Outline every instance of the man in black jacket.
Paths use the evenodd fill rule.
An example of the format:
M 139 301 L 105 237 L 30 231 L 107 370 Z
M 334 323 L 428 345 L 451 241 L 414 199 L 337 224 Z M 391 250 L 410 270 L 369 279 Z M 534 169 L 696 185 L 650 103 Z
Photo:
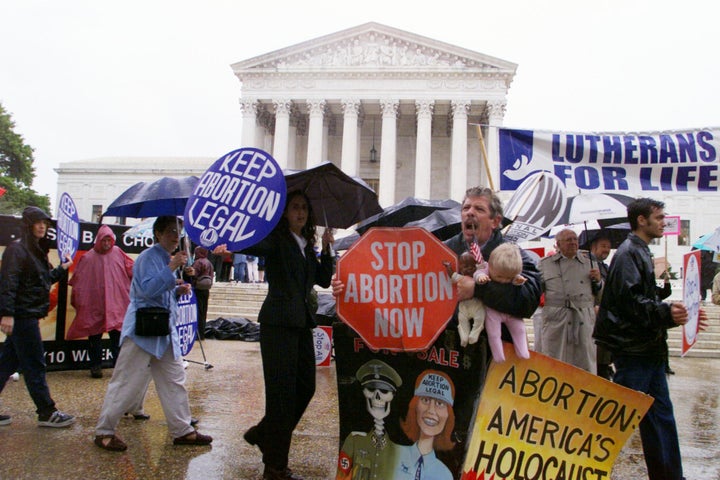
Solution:
M 677 429 L 665 371 L 668 356 L 667 329 L 688 323 L 687 308 L 680 302 L 665 303 L 661 299 L 661 288 L 656 286 L 653 262 L 648 245 L 653 238 L 662 238 L 665 225 L 664 203 L 648 198 L 641 198 L 630 203 L 627 208 L 632 232 L 615 253 L 609 271 L 594 332 L 595 342 L 611 351 L 616 371 L 614 378 L 615 383 L 646 393 L 654 398 L 654 402 L 640 424 L 640 431 L 649 480 L 683 480 L 682 466 Z M 699 318 L 701 329 L 705 324 L 705 313 L 701 308 Z
M 50 394 L 46 379 L 46 363 L 38 320 L 47 316 L 49 308 L 49 295 L 51 285 L 67 275 L 67 271 L 73 262 L 68 254 L 64 263 L 52 270 L 47 255 L 46 234 L 50 217 L 38 207 L 27 207 L 22 214 L 22 235 L 20 239 L 8 245 L 3 254 L 0 272 L 0 329 L 7 337 L 0 355 L 0 393 L 9 378 L 15 371 L 22 371 L 28 391 L 37 408 L 39 427 L 66 427 L 75 423 L 75 418 L 58 410 Z M 0 414 L 0 425 L 11 424 L 11 417 Z

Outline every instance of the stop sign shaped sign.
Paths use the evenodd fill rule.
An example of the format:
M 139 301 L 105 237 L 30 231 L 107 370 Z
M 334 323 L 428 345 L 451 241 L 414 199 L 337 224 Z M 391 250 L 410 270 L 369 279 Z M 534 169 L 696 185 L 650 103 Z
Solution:
M 345 289 L 337 299 L 336 311 L 340 319 L 356 331 L 370 348 L 394 351 L 426 351 L 437 338 L 452 317 L 457 303 L 457 293 L 442 261 L 449 261 L 454 272 L 457 268 L 457 255 L 433 235 L 421 227 L 407 228 L 370 228 L 340 259 L 337 266 L 337 278 L 345 284 Z

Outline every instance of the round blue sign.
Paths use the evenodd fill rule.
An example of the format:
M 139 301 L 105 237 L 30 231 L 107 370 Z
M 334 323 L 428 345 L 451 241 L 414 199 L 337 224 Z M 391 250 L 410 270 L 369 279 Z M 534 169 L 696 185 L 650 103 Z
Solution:
M 186 232 L 193 242 L 209 249 L 221 244 L 226 244 L 229 251 L 237 251 L 255 244 L 268 235 L 277 224 L 282 216 L 286 199 L 286 185 L 282 170 L 271 155 L 257 148 L 242 148 L 228 153 L 219 159 L 203 174 L 187 203 L 184 216 Z
M 192 289 L 189 294 L 178 297 L 178 315 L 175 326 L 179 336 L 181 352 L 182 356 L 186 356 L 192 349 L 196 338 L 197 327 L 197 299 Z
M 63 263 L 65 260 L 65 255 L 69 255 L 73 259 L 79 247 L 80 239 L 80 222 L 79 217 L 75 203 L 68 193 L 63 193 L 60 198 L 58 208 L 57 219 L 56 223 L 57 229 L 57 236 L 56 238 L 58 255 Z

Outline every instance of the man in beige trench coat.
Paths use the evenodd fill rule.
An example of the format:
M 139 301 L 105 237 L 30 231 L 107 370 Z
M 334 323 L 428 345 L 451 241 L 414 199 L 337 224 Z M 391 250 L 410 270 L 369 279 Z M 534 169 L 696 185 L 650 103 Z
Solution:
M 543 319 L 541 353 L 596 374 L 596 347 L 592 337 L 595 321 L 594 305 L 602 290 L 602 278 L 596 262 L 591 262 L 587 252 L 579 251 L 577 234 L 572 229 L 565 229 L 556 234 L 557 254 L 541 259 L 539 267 L 542 277 L 542 286 L 545 293 L 545 304 L 543 308 Z

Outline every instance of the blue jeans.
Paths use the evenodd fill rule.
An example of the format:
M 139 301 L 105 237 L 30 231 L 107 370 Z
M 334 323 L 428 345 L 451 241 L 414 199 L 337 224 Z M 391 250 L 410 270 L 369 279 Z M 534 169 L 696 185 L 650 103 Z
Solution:
M 245 282 L 247 274 L 247 263 L 237 263 L 232 266 L 234 266 L 234 280 L 237 282 Z
M 618 384 L 647 394 L 653 397 L 654 401 L 639 426 L 645 460 L 650 480 L 683 480 L 682 464 L 677 429 L 667 382 L 665 358 L 615 355 L 613 359 L 616 371 L 613 381 Z
M 51 397 L 46 379 L 46 367 L 44 350 L 40 332 L 38 319 L 15 318 L 12 335 L 8 336 L 0 353 L 0 393 L 10 376 L 17 371 L 22 372 L 28 391 L 37 408 L 36 412 L 41 417 L 45 418 L 56 410 L 55 403 Z

